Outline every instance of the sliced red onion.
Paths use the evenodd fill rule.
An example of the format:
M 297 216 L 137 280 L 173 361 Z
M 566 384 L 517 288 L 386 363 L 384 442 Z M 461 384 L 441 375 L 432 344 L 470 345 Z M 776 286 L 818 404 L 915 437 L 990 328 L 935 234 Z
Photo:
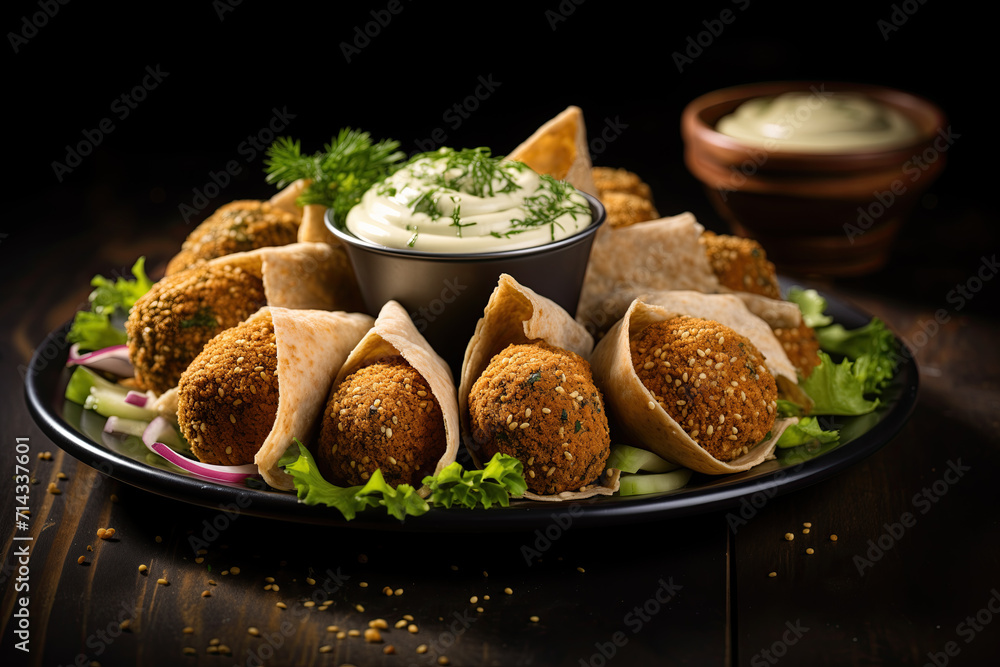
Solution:
M 160 440 L 165 439 L 173 439 L 176 443 L 176 432 L 171 424 L 165 418 L 157 417 L 150 423 L 142 437 L 147 448 L 177 466 L 190 473 L 209 480 L 226 483 L 238 483 L 249 477 L 259 477 L 258 467 L 254 464 L 228 466 L 208 464 L 190 459 L 176 452 Z
M 81 354 L 79 350 L 79 344 L 74 344 L 70 348 L 66 365 L 79 365 L 110 373 L 120 377 L 133 377 L 134 369 L 129 358 L 127 345 L 117 345 L 86 353 Z
M 124 400 L 126 403 L 140 407 L 146 407 L 150 397 L 144 393 L 132 390 L 127 392 Z

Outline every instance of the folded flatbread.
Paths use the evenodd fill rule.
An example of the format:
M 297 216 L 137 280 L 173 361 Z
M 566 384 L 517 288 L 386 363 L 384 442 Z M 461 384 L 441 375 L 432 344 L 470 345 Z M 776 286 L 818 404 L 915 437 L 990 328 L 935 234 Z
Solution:
M 596 234 L 581 294 L 577 318 L 593 333 L 601 333 L 623 316 L 630 303 L 642 293 L 674 290 L 686 290 L 707 293 L 730 293 L 720 283 L 699 240 L 704 228 L 690 212 L 618 228 L 603 226 Z M 772 327 L 797 327 L 801 319 L 801 312 L 796 304 L 746 293 L 732 292 Z
M 573 352 L 589 360 L 593 347 L 593 337 L 559 305 L 547 298 L 520 284 L 508 274 L 501 274 L 498 283 L 487 304 L 467 347 L 463 363 L 458 398 L 463 440 L 475 464 L 482 467 L 482 455 L 470 434 L 469 393 L 474 383 L 487 368 L 492 358 L 511 344 L 521 344 L 541 340 L 555 347 Z M 579 491 L 547 496 L 526 492 L 524 497 L 538 500 L 566 500 L 586 498 L 598 495 L 610 495 L 618 489 L 618 471 L 608 471 L 602 484 L 589 486 Z
M 597 189 L 594 183 L 585 123 L 581 109 L 576 106 L 569 106 L 562 112 L 541 126 L 528 138 L 507 155 L 507 159 L 516 160 L 526 164 L 538 173 L 550 175 L 559 180 L 567 181 L 579 190 L 597 196 Z
M 709 474 L 724 474 L 744 471 L 772 457 L 778 439 L 788 425 L 798 420 L 777 418 L 767 440 L 756 445 L 745 454 L 729 462 L 720 461 L 703 449 L 656 401 L 635 372 L 630 351 L 630 337 L 648 325 L 678 315 L 690 315 L 691 313 L 646 303 L 637 299 L 631 303 L 622 319 L 617 322 L 595 348 L 591 363 L 595 379 L 606 398 L 609 414 L 613 415 L 616 426 L 631 444 L 648 450 L 663 458 L 698 472 Z M 725 317 L 731 321 L 743 320 L 735 317 Z M 736 327 L 731 327 L 738 332 L 750 336 Z M 654 410 L 647 407 L 651 402 L 655 404 Z M 675 308 L 683 304 L 679 302 L 672 304 Z
M 419 373 L 429 386 L 442 411 L 446 442 L 445 450 L 434 469 L 435 475 L 456 460 L 459 443 L 459 426 L 458 405 L 454 383 L 449 365 L 432 348 L 413 323 L 407 311 L 396 301 L 390 300 L 383 307 L 369 329 L 359 341 L 339 370 L 329 391 L 333 392 L 351 373 L 366 364 L 388 356 L 399 355 Z M 426 497 L 429 493 L 429 489 L 425 486 L 417 492 Z
M 304 243 L 300 242 L 282 246 L 266 247 L 216 258 L 206 263 L 238 266 L 261 274 L 268 305 L 296 309 L 340 310 L 350 312 L 363 310 L 363 303 L 353 270 L 343 248 L 332 247 L 324 243 Z
M 296 438 L 308 445 L 315 433 L 326 399 L 334 380 L 351 351 L 371 328 L 375 320 L 366 314 L 335 311 L 291 309 L 271 306 L 258 311 L 251 320 L 269 311 L 272 318 L 277 349 L 278 405 L 274 425 L 255 457 L 254 461 L 266 482 L 273 487 L 284 490 L 294 490 L 293 479 L 277 466 L 278 462 Z
M 338 247 L 342 243 L 326 226 L 325 222 L 326 206 L 315 204 L 299 205 L 296 200 L 311 182 L 309 179 L 298 179 L 274 195 L 269 201 L 272 205 L 295 214 L 300 220 L 297 239 L 300 242 L 309 242 L 324 243 Z

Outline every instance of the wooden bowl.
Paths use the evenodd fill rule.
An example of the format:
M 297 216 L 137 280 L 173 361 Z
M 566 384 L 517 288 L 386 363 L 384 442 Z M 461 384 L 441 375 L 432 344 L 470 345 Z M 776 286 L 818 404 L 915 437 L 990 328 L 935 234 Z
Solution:
M 758 239 L 780 271 L 797 275 L 854 276 L 871 273 L 885 264 L 897 232 L 924 190 L 938 177 L 953 139 L 942 111 L 929 101 L 896 89 L 864 84 L 792 81 L 758 83 L 718 90 L 696 98 L 684 109 L 681 126 L 685 147 L 685 163 L 694 176 L 701 181 L 712 204 L 736 234 Z M 754 145 L 715 130 L 717 122 L 747 100 L 789 92 L 808 92 L 820 99 L 832 92 L 861 93 L 906 115 L 918 129 L 919 139 L 899 148 L 826 152 L 809 152 Z

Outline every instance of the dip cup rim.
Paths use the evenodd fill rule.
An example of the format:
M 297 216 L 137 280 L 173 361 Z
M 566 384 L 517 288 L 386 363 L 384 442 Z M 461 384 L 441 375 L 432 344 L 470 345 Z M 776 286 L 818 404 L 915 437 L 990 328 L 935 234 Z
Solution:
M 345 243 L 372 253 L 419 260 L 449 262 L 482 262 L 499 259 L 511 259 L 542 254 L 571 246 L 596 233 L 606 220 L 606 209 L 597 197 L 581 190 L 576 191 L 588 201 L 591 212 L 591 222 L 583 228 L 559 240 L 521 248 L 480 252 L 453 253 L 394 248 L 377 244 L 357 236 L 349 231 L 334 224 L 332 220 L 332 209 L 328 209 L 324 214 L 324 222 L 327 228 L 336 238 Z

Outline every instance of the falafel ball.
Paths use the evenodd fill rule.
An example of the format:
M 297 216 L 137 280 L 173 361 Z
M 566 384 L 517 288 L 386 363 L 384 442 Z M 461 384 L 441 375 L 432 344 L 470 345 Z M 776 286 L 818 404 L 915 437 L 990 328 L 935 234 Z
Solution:
M 291 213 L 273 207 L 269 202 L 254 200 L 238 200 L 222 206 L 193 230 L 183 243 L 180 251 L 167 265 L 166 276 L 203 263 L 207 260 L 233 253 L 247 251 L 262 247 L 287 245 L 297 241 L 299 222 Z
M 160 280 L 132 306 L 126 323 L 129 357 L 135 369 L 135 379 L 138 386 L 160 394 L 177 385 L 182 373 L 216 334 L 245 320 L 267 302 L 260 270 L 222 263 L 192 268 Z
M 487 459 L 499 452 L 521 460 L 528 489 L 538 494 L 555 494 L 566 491 L 576 491 L 596 481 L 604 471 L 610 449 L 609 428 L 602 395 L 594 383 L 589 363 L 577 354 L 550 345 L 541 340 L 531 343 L 510 345 L 492 358 L 486 369 L 473 385 L 469 397 L 470 421 L 472 436 Z
M 599 198 L 604 205 L 607 213 L 607 222 L 612 227 L 623 227 L 646 221 L 658 219 L 660 215 L 650 200 L 631 193 L 619 192 L 605 192 Z
M 639 378 L 663 409 L 707 452 L 720 461 L 732 461 L 766 438 L 775 421 L 777 392 L 775 379 L 764 364 L 764 357 L 748 338 L 717 322 L 688 316 L 674 316 L 663 321 L 650 324 L 633 335 L 630 340 L 632 363 Z
M 651 189 L 637 174 L 621 168 L 601 167 L 592 167 L 591 174 L 598 192 L 599 198 L 607 192 L 619 192 L 632 194 L 647 200 L 652 200 Z
M 272 429 L 277 411 L 279 392 L 279 382 L 277 374 L 277 346 L 271 315 L 267 312 L 223 331 L 211 339 L 181 376 L 178 388 L 178 421 L 183 435 L 200 461 L 211 464 L 238 465 L 253 463 L 255 455 Z
M 397 355 L 382 358 L 360 368 L 347 376 L 331 395 L 323 414 L 316 459 L 321 473 L 332 483 L 347 486 L 364 484 L 376 470 L 380 470 L 386 482 L 393 486 L 404 483 L 419 487 L 425 475 L 433 474 L 437 463 L 445 452 L 446 440 L 442 410 L 428 383 L 405 359 Z
M 818 353 L 820 349 L 820 344 L 813 328 L 803 321 L 796 327 L 788 328 L 775 327 L 772 332 L 781 344 L 789 359 L 803 378 L 809 377 L 816 366 L 822 363 Z
M 748 292 L 775 299 L 781 299 L 781 293 L 774 265 L 767 258 L 763 248 L 756 240 L 730 235 L 720 235 L 707 230 L 698 238 L 708 257 L 713 272 L 723 286 L 736 291 Z

